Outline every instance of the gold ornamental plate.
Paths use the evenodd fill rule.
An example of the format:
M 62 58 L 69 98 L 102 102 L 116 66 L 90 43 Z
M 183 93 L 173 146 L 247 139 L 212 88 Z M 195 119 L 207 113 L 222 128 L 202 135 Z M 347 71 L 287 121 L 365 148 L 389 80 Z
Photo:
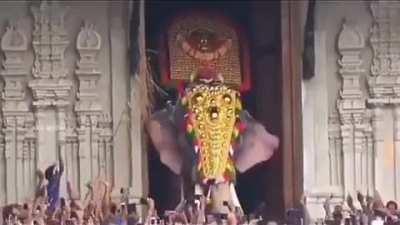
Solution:
M 248 73 L 248 54 L 245 40 L 238 35 L 238 31 L 227 18 L 211 14 L 189 13 L 175 18 L 168 28 L 163 40 L 165 48 L 161 55 L 163 77 L 164 84 L 175 84 L 180 81 L 190 81 L 191 76 L 202 71 L 210 71 L 223 77 L 224 83 L 237 89 L 248 89 L 249 84 Z

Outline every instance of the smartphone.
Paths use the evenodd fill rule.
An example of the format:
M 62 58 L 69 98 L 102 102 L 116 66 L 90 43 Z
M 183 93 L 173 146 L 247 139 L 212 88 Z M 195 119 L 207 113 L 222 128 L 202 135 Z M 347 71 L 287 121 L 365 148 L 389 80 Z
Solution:
M 164 212 L 164 216 L 165 214 L 167 216 L 176 214 L 176 211 L 172 210 L 167 210 Z

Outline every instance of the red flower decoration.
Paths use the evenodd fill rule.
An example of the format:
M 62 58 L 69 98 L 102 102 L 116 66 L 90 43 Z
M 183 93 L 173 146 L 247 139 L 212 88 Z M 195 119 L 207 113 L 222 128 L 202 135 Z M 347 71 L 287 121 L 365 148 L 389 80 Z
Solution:
M 245 123 L 241 122 L 240 121 L 237 125 L 237 129 L 239 130 L 239 133 L 243 133 L 246 129 L 247 128 Z
M 180 81 L 178 84 L 177 89 L 180 96 L 184 96 L 185 94 L 185 85 L 184 81 Z

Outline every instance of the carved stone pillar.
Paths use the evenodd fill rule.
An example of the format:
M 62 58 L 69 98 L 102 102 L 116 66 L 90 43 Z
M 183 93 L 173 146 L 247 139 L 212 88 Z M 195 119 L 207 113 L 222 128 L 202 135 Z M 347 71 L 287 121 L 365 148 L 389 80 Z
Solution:
M 98 144 L 99 138 L 99 132 L 97 128 L 98 124 L 98 120 L 97 116 L 91 116 L 90 121 L 91 121 L 90 132 L 90 139 L 91 159 L 91 176 L 92 180 L 93 180 L 98 177 L 99 173 L 100 175 L 99 160 Z
M 363 167 L 363 170 L 365 174 L 365 191 L 363 188 L 361 191 L 369 196 L 373 194 L 375 189 L 374 186 L 374 162 L 375 158 L 374 153 L 373 131 L 371 123 L 371 114 L 370 110 L 367 110 L 367 115 L 364 122 L 365 127 L 364 130 L 365 137 L 364 150 L 363 154 L 364 154 L 365 167 Z
M 380 193 L 385 201 L 393 199 L 398 200 L 399 196 L 398 192 L 397 177 L 397 140 L 397 109 L 392 113 L 391 107 L 396 107 L 400 102 L 400 44 L 398 24 L 399 16 L 400 2 L 392 1 L 374 1 L 370 4 L 374 23 L 372 23 L 370 39 L 373 55 L 371 65 L 371 76 L 368 77 L 368 85 L 369 95 L 368 102 L 373 108 L 373 116 L 372 121 L 374 141 L 375 160 L 374 163 L 375 187 Z M 395 124 L 392 126 L 388 124 Z
M 79 152 L 78 156 L 79 162 L 79 189 L 82 197 L 83 192 L 86 188 L 85 187 L 86 184 L 91 181 L 90 158 L 90 128 L 89 123 L 90 125 L 89 119 L 85 116 L 79 116 L 78 119 L 78 126 L 77 130 L 79 146 Z
M 14 127 L 15 123 L 14 121 L 9 119 L 5 119 L 5 127 L 3 130 L 5 137 L 5 158 L 6 180 L 6 203 L 12 203 L 17 202 L 17 197 L 15 188 L 16 182 L 16 176 L 13 174 L 16 170 L 16 166 L 14 162 L 16 154 L 14 141 L 15 139 L 15 131 Z M 12 171 L 14 172 L 9 172 Z
M 395 198 L 398 199 L 400 198 L 400 105 L 396 105 L 394 109 L 394 122 L 394 135 L 395 161 L 395 182 L 396 180 L 395 189 Z
M 5 194 L 0 195 L 0 205 L 5 205 L 6 203 L 6 169 L 5 153 L 4 136 L 3 132 L 0 132 L 0 163 L 2 170 L 1 172 L 0 170 L 0 190 Z M 3 127 L 2 118 L 0 115 L 0 126 Z M 1 219 L 1 215 L 0 217 Z
M 380 107 L 376 107 L 371 111 L 373 111 L 372 122 L 373 131 L 374 153 L 374 185 L 377 190 L 381 192 L 385 190 L 383 179 L 385 179 L 384 177 L 383 170 L 383 166 L 384 162 L 383 153 L 385 151 L 383 131 L 384 129 L 382 109 Z
M 366 185 L 365 180 L 366 180 L 365 171 L 366 158 L 364 157 L 366 150 L 364 145 L 365 141 L 365 137 L 364 128 L 363 124 L 357 124 L 355 125 L 354 126 L 354 157 L 355 161 L 354 165 L 355 175 L 354 180 L 355 178 L 355 185 L 354 190 L 357 191 L 362 191 L 362 193 L 365 193 L 365 189 Z
M 64 52 L 69 43 L 64 25 L 65 16 L 68 10 L 66 7 L 61 7 L 57 1 L 53 1 L 49 3 L 46 1 L 41 1 L 39 6 L 32 5 L 31 10 L 34 20 L 34 28 L 32 36 L 32 43 L 35 57 L 32 72 L 34 79 L 29 82 L 29 86 L 32 90 L 33 98 L 33 105 L 36 110 L 36 114 L 38 131 L 38 166 L 43 169 L 56 162 L 60 150 L 64 151 L 63 144 L 65 139 L 64 132 L 65 127 L 63 123 L 67 108 L 70 103 L 70 97 L 73 84 L 71 80 L 67 78 L 68 71 L 64 65 Z
M 57 150 L 56 154 L 57 158 L 60 157 L 63 159 L 65 166 L 66 154 L 66 110 L 67 104 L 63 105 L 58 105 L 55 110 L 56 115 L 57 127 L 56 134 L 57 146 Z M 66 185 L 68 177 L 64 174 L 61 178 L 60 193 L 65 196 L 67 192 Z M 64 168 L 65 172 L 66 168 Z
M 101 148 L 100 145 L 103 141 L 102 133 L 108 133 L 111 129 L 112 124 L 106 121 L 108 117 L 105 114 L 98 95 L 98 83 L 101 77 L 101 72 L 98 63 L 98 55 L 101 50 L 102 40 L 98 32 L 94 29 L 94 25 L 85 20 L 77 37 L 77 49 L 80 56 L 75 74 L 79 82 L 78 92 L 76 97 L 77 101 L 74 110 L 79 118 L 78 129 L 79 138 L 80 164 L 81 193 L 83 190 L 84 184 L 99 177 L 112 183 L 112 176 L 106 175 L 112 171 L 107 171 L 106 167 L 101 165 L 105 164 L 106 156 L 106 148 Z M 109 163 L 113 164 L 110 159 Z
M 1 39 L 1 48 L 4 53 L 5 59 L 2 64 L 3 68 L 0 72 L 0 74 L 5 84 L 4 90 L 2 94 L 2 111 L 4 122 L 4 131 L 6 140 L 5 143 L 5 151 L 6 187 L 7 203 L 19 201 L 26 197 L 29 197 L 29 187 L 25 184 L 33 177 L 28 177 L 30 173 L 28 168 L 29 160 L 26 153 L 25 142 L 27 137 L 25 136 L 27 132 L 33 129 L 33 119 L 32 115 L 29 111 L 29 104 L 26 98 L 26 83 L 27 69 L 24 60 L 28 49 L 26 36 L 18 27 L 17 21 L 10 21 L 8 25 L 5 33 Z
M 348 194 L 353 194 L 355 186 L 354 167 L 355 158 L 354 157 L 354 128 L 352 124 L 345 124 L 341 126 L 341 130 L 343 155 L 343 160 L 344 182 L 344 197 Z
M 129 98 L 129 90 L 130 92 L 129 86 L 130 74 L 127 66 L 129 63 L 127 59 L 128 47 L 127 31 L 125 30 L 123 25 L 124 23 L 122 14 L 124 9 L 124 2 L 119 2 L 115 4 L 110 4 L 110 34 L 111 63 L 113 66 L 111 71 L 112 87 L 112 108 L 113 128 L 115 149 L 120 149 L 129 146 L 142 146 L 131 139 L 130 134 L 128 106 Z M 133 166 L 137 164 L 138 158 L 133 158 L 133 151 L 138 151 L 139 149 L 131 149 L 128 151 L 113 151 L 113 157 L 115 161 L 120 163 L 114 163 L 114 171 L 117 171 L 121 175 L 113 177 L 116 188 L 133 186 L 131 183 L 141 178 L 134 176 L 142 170 L 137 168 L 133 169 Z M 131 106 L 135 107 L 139 105 L 131 102 Z M 136 126 L 139 126 L 140 122 L 135 121 Z M 117 192 L 113 195 L 119 195 L 118 189 L 116 189 Z
M 362 93 L 360 83 L 360 76 L 365 72 L 362 68 L 363 61 L 361 57 L 361 52 L 365 45 L 364 38 L 357 29 L 344 20 L 338 41 L 338 47 L 341 58 L 337 61 L 341 67 L 339 71 L 342 78 L 342 87 L 340 91 L 340 98 L 336 101 L 341 123 L 341 129 L 343 156 L 344 196 L 349 194 L 353 196 L 362 185 L 363 175 L 361 169 L 363 162 L 362 151 L 363 153 L 363 145 L 365 137 L 364 132 L 364 126 L 361 125 L 364 119 L 366 106 Z
M 330 161 L 329 159 L 330 165 L 330 181 L 331 185 L 337 186 L 341 186 L 342 184 L 342 145 L 340 123 L 339 119 L 337 115 L 338 114 L 335 114 L 330 116 L 329 121 L 329 153 Z

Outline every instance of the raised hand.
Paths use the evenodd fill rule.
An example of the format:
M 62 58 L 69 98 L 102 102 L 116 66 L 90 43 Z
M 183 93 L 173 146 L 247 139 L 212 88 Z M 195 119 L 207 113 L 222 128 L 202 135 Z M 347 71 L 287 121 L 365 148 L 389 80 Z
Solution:
M 346 199 L 346 202 L 351 211 L 353 212 L 355 211 L 355 207 L 353 203 L 353 199 L 349 194 Z
M 330 208 L 330 201 L 332 197 L 332 196 L 328 198 L 326 198 L 326 200 L 324 202 L 323 207 L 325 211 L 325 214 L 327 215 L 325 215 L 327 220 L 330 220 L 332 218 L 332 214 Z

